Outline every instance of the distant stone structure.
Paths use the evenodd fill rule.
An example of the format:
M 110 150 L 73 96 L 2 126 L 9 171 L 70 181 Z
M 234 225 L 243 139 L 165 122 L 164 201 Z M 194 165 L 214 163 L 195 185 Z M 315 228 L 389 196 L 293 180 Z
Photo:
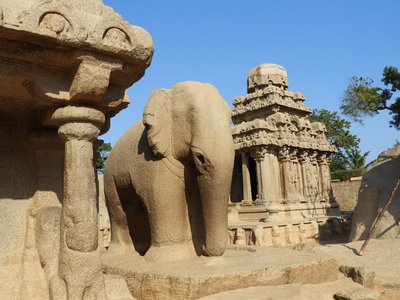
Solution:
M 0 131 L 1 159 L 0 176 L 0 299 L 107 299 L 98 244 L 98 230 L 97 189 L 95 169 L 93 163 L 93 149 L 99 144 L 97 137 L 109 129 L 110 118 L 128 105 L 129 99 L 125 93 L 126 89 L 141 78 L 150 64 L 153 52 L 152 38 L 143 28 L 132 26 L 99 0 L 42 1 L 36 0 L 6 0 L 0 2 Z
M 332 194 L 329 163 L 331 155 L 336 150 L 325 138 L 325 125 L 317 122 L 312 123 L 307 119 L 312 110 L 304 105 L 305 98 L 301 93 L 288 91 L 288 80 L 286 71 L 283 67 L 272 64 L 262 64 L 252 69 L 249 74 L 247 85 L 248 93 L 246 97 L 242 96 L 233 99 L 234 109 L 232 115 L 233 125 L 233 133 L 236 155 L 230 206 L 230 230 L 237 232 L 243 229 L 253 235 L 251 243 L 271 245 L 289 245 L 313 239 L 318 235 L 318 228 L 330 221 L 340 216 L 339 208 Z M 261 234 L 260 227 L 264 227 Z

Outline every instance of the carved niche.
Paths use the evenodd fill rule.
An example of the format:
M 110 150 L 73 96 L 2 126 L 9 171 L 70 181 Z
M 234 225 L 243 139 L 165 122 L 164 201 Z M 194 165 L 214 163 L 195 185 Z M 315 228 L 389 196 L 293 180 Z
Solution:
M 108 29 L 104 32 L 103 39 L 103 44 L 106 45 L 115 47 L 126 50 L 131 50 L 132 45 L 129 37 L 127 33 L 121 29 L 116 27 L 112 27 Z
M 62 14 L 54 12 L 48 12 L 44 14 L 40 17 L 39 23 L 39 27 L 46 29 L 56 34 L 57 35 L 64 34 L 68 34 L 71 32 L 72 26 L 70 22 Z

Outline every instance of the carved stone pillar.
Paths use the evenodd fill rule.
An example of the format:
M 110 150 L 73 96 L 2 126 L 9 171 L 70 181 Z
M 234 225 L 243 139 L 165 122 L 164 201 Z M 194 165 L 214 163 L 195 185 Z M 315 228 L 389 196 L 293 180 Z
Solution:
M 252 202 L 252 197 L 251 184 L 249 167 L 248 154 L 244 152 L 241 154 L 242 162 L 242 169 L 243 189 L 243 202 L 246 203 L 251 204 Z
M 258 149 L 255 154 L 254 158 L 256 162 L 257 182 L 257 192 L 258 196 L 256 200 L 258 204 L 259 203 L 264 203 L 266 202 L 265 197 L 265 192 L 266 192 L 265 188 L 265 184 L 266 176 L 265 171 L 263 167 L 263 162 L 267 151 L 263 148 L 264 149 Z
M 301 170 L 302 186 L 302 194 L 304 199 L 307 199 L 308 197 L 308 189 L 307 174 L 309 162 L 309 158 L 308 153 L 307 151 L 301 151 L 299 154 L 299 161 Z
M 273 147 L 268 147 L 266 152 L 264 158 L 261 163 L 264 176 L 263 177 L 263 186 L 264 194 L 263 192 L 264 197 L 267 202 L 280 202 L 282 197 L 282 186 L 280 178 L 280 171 L 278 157 L 276 151 Z
M 284 202 L 288 202 L 290 198 L 290 161 L 289 148 L 285 146 L 279 150 L 279 158 L 281 165 L 281 170 L 284 195 Z
M 330 196 L 332 196 L 332 192 L 331 171 L 330 166 L 332 159 L 331 154 L 333 153 L 327 153 L 326 160 L 325 172 L 326 174 L 325 183 L 326 181 L 325 189 L 329 199 L 334 198 Z
M 296 149 L 291 149 L 290 152 L 290 163 L 289 184 L 289 189 L 290 199 L 296 201 L 301 199 L 302 197 L 300 196 L 301 190 L 301 186 L 299 174 L 298 170 L 298 166 L 299 164 L 297 156 L 298 150 Z
M 318 198 L 320 191 L 319 187 L 320 183 L 320 173 L 318 164 L 317 160 L 317 156 L 318 152 L 316 151 L 312 151 L 310 155 L 310 172 L 308 173 L 309 179 L 309 195 L 312 201 L 316 201 L 319 197 Z
M 318 157 L 318 163 L 320 172 L 321 184 L 321 194 L 322 198 L 328 200 L 330 195 L 331 185 L 331 180 L 329 164 L 329 159 L 326 154 L 327 153 L 321 153 Z
M 304 196 L 304 183 L 302 170 L 302 166 L 300 162 L 300 155 L 298 151 L 296 154 L 296 157 L 292 159 L 292 162 L 295 161 L 295 165 L 296 165 L 295 171 L 297 175 L 297 195 L 300 202 L 304 202 L 305 201 Z
M 60 125 L 58 134 L 65 142 L 64 180 L 64 190 L 60 234 L 60 252 L 58 274 L 51 279 L 50 286 L 51 295 L 53 299 L 106 299 L 104 281 L 98 245 L 98 224 L 97 195 L 93 157 L 93 144 L 100 132 L 101 127 L 105 121 L 104 113 L 94 109 L 83 107 L 68 106 L 56 110 L 52 117 L 53 121 Z

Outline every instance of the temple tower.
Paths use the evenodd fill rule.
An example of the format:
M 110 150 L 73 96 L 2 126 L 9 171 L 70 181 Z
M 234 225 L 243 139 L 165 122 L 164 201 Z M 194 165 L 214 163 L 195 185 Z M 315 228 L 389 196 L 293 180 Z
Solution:
M 315 238 L 318 233 L 318 228 L 332 221 L 336 224 L 340 214 L 338 205 L 332 194 L 329 165 L 331 156 L 336 150 L 327 140 L 325 135 L 326 127 L 320 122 L 311 123 L 308 118 L 312 110 L 304 105 L 305 98 L 302 93 L 288 91 L 288 79 L 286 70 L 281 66 L 273 64 L 261 64 L 250 71 L 247 82 L 247 96 L 236 97 L 233 101 L 234 108 L 232 118 L 234 126 L 232 131 L 235 145 L 236 157 L 233 181 L 237 186 L 231 190 L 230 230 L 246 229 L 249 243 L 277 245 L 294 244 Z M 256 233 L 263 236 L 263 242 L 257 241 Z

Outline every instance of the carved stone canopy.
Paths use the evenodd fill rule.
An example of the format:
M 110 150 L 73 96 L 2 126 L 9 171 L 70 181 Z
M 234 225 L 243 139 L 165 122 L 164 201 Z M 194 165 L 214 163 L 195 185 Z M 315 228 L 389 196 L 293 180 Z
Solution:
M 98 135 L 108 130 L 111 117 L 127 106 L 129 102 L 126 89 L 141 78 L 151 62 L 153 45 L 150 35 L 143 29 L 130 25 L 109 7 L 105 6 L 100 0 L 1 0 L 0 5 L 0 134 L 5 142 L 2 160 L 8 163 L 0 171 L 0 208 L 2 224 L 11 224 L 0 233 L 4 240 L 0 247 L 6 251 L 0 251 L 0 265 L 8 268 L 1 274 L 0 299 L 22 298 L 59 299 L 107 299 L 103 274 L 98 243 L 97 201 L 98 187 L 96 181 L 94 148 L 99 146 Z
M 0 89 L 2 89 L 2 110 L 37 110 L 35 123 L 42 126 L 51 126 L 50 117 L 57 108 L 68 105 L 81 105 L 90 106 L 103 112 L 107 120 L 103 131 L 107 130 L 108 119 L 129 104 L 129 98 L 125 93 L 126 89 L 143 76 L 146 69 L 150 64 L 154 49 L 151 37 L 144 29 L 129 24 L 118 14 L 98 0 L 14 0 L 0 2 Z

